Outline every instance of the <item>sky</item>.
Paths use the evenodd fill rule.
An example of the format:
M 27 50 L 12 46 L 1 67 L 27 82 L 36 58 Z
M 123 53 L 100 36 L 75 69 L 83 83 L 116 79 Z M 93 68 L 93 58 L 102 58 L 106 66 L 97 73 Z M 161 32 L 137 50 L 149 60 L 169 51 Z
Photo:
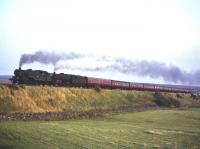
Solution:
M 159 62 L 168 66 L 174 65 L 178 67 L 185 72 L 192 73 L 200 70 L 200 1 L 198 0 L 102 0 L 100 1 L 94 0 L 5 0 L 0 0 L 0 75 L 11 75 L 15 69 L 19 67 L 20 56 L 23 54 L 33 54 L 38 51 L 54 52 L 59 54 L 72 52 L 84 54 L 88 57 L 81 60 L 72 61 L 67 65 L 94 65 L 95 61 L 91 59 L 96 55 L 111 58 L 115 57 L 135 61 Z M 65 67 L 56 72 L 60 72 L 113 79 L 138 82 L 161 83 L 175 84 L 180 82 L 173 82 L 165 80 L 161 77 L 155 77 L 132 74 L 127 74 L 116 71 L 90 71 L 79 69 L 69 69 Z M 36 62 L 23 65 L 22 69 L 42 69 L 53 73 L 54 67 L 50 64 L 46 65 Z M 98 65 L 105 65 L 102 60 Z

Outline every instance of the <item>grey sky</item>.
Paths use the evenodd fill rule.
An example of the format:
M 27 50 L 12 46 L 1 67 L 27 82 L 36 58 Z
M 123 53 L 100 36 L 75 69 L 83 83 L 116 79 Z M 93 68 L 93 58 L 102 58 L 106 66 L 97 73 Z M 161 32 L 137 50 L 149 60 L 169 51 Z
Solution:
M 200 4 L 199 0 L 107 0 L 98 1 L 92 0 L 73 0 L 69 1 L 63 0 L 41 0 L 43 1 L 35 0 L 20 1 L 8 0 L 0 0 L 0 74 L 12 74 L 15 68 L 19 67 L 19 59 L 22 54 L 31 54 L 39 50 L 61 53 L 69 52 L 95 54 L 119 57 L 139 61 L 155 61 L 169 65 L 174 65 L 188 72 L 199 71 L 200 55 L 200 11 L 198 7 Z M 162 82 L 171 83 L 165 81 L 160 78 L 153 79 L 148 77 L 142 76 L 131 75 L 109 72 L 90 72 L 78 70 L 70 70 L 64 69 L 57 72 L 73 73 L 107 78 L 114 77 L 115 79 L 147 82 Z M 46 66 L 35 62 L 34 64 L 24 65 L 23 68 L 42 69 L 52 72 L 54 67 L 50 64 Z M 85 64 L 83 62 L 78 65 Z

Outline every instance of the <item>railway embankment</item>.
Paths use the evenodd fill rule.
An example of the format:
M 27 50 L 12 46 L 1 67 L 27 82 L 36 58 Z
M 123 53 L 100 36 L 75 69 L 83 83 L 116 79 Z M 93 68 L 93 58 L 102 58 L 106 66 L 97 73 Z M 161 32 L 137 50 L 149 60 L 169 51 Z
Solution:
M 198 106 L 200 102 L 200 99 L 198 95 L 191 94 L 177 93 L 167 93 L 140 91 L 113 90 L 94 88 L 96 89 L 74 88 L 54 87 L 46 86 L 34 86 L 12 85 L 0 85 L 0 120 L 58 120 L 89 116 L 102 116 L 109 113 L 136 111 L 144 110 L 147 109 L 163 107 L 167 108 L 186 107 L 191 105 Z

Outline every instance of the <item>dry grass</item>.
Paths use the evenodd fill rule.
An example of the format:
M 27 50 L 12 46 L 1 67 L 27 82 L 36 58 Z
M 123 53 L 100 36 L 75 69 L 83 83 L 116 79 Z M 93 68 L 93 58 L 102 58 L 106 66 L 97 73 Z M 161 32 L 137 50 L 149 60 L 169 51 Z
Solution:
M 83 111 L 93 109 L 107 109 L 123 107 L 149 106 L 156 105 L 154 101 L 155 100 L 152 92 L 133 91 L 115 90 L 110 90 L 102 89 L 98 93 L 95 89 L 73 88 L 52 87 L 42 86 L 12 86 L 14 85 L 8 86 L 0 85 L 0 113 L 7 112 L 5 113 L 16 112 L 46 112 L 69 111 L 71 110 L 76 111 Z M 189 95 L 181 94 L 181 98 L 176 96 L 176 94 L 170 93 L 162 93 L 166 98 L 173 97 L 174 99 L 179 100 L 182 104 L 186 104 L 191 103 L 192 100 Z
M 181 131 L 177 131 L 163 130 L 153 129 L 151 130 L 145 130 L 144 132 L 148 134 L 157 135 L 167 135 L 165 136 L 174 135 L 183 134 L 183 132 Z

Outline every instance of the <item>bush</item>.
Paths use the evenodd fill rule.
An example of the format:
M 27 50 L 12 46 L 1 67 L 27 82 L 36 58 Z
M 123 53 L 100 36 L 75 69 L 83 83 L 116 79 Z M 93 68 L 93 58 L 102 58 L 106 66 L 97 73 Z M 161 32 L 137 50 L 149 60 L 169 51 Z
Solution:
M 167 99 L 159 92 L 154 93 L 153 95 L 155 98 L 154 102 L 159 106 L 168 106 L 171 104 L 167 101 L 169 100 L 165 100 Z
M 175 106 L 176 107 L 180 107 L 181 104 L 179 103 L 181 102 L 173 98 L 169 98 L 170 104 L 171 105 Z
M 177 93 L 176 96 L 178 98 L 182 98 L 182 95 L 181 95 Z
M 159 92 L 154 93 L 153 95 L 155 98 L 154 102 L 159 106 L 172 106 L 179 107 L 180 106 L 180 102 L 174 98 L 170 97 L 168 98 L 163 95 Z
M 200 99 L 200 94 L 196 94 L 192 93 L 191 96 L 192 99 L 196 100 Z
M 101 88 L 99 86 L 95 86 L 94 89 L 96 92 L 101 92 Z

